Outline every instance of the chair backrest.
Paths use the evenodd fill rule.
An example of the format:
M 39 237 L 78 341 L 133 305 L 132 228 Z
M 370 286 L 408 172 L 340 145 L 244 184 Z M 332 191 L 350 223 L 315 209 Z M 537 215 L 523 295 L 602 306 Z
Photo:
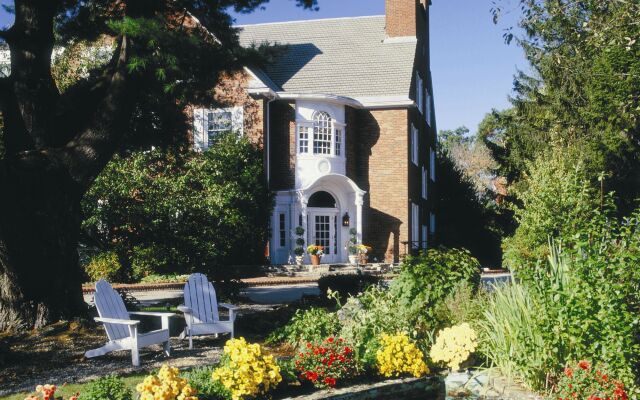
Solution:
M 189 276 L 188 282 L 185 284 L 184 293 L 184 297 L 185 305 L 193 310 L 194 323 L 214 323 L 219 321 L 218 304 L 214 287 L 208 280 L 205 275 L 199 273 L 195 273 Z
M 130 318 L 123 301 L 120 295 L 112 287 L 107 281 L 102 279 L 96 282 L 94 299 L 99 316 L 103 318 L 109 318 L 130 320 Z M 131 336 L 127 326 L 123 325 L 105 323 L 104 325 L 109 339 L 114 340 L 125 338 Z

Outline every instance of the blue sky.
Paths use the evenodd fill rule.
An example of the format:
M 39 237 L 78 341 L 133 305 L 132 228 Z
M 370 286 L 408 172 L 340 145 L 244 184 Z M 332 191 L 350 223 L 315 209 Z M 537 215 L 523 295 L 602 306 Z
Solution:
M 431 15 L 432 72 L 434 81 L 434 93 L 438 129 L 453 129 L 464 124 L 474 132 L 484 115 L 493 108 L 502 109 L 509 106 L 507 98 L 512 88 L 513 76 L 517 68 L 526 69 L 526 62 L 520 49 L 514 44 L 507 46 L 502 40 L 503 28 L 512 24 L 516 14 L 507 15 L 498 27 L 493 24 L 490 9 L 494 0 L 433 0 Z M 384 14 L 384 0 L 319 0 L 320 11 L 310 11 L 295 7 L 293 0 L 271 0 L 263 9 L 250 14 L 234 15 L 238 24 L 244 24 L 295 20 Z M 12 18 L 0 11 L 0 25 L 6 25 Z M 515 0 L 500 0 L 515 10 Z M 0 4 L 13 3 L 8 0 L 0 0 Z

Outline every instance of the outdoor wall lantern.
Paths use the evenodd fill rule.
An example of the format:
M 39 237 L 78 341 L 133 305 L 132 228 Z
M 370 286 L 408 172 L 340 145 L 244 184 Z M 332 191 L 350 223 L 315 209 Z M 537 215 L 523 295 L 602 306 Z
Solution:
M 349 227 L 350 225 L 350 217 L 348 213 L 349 212 L 345 212 L 345 213 L 342 218 L 342 225 L 345 227 Z

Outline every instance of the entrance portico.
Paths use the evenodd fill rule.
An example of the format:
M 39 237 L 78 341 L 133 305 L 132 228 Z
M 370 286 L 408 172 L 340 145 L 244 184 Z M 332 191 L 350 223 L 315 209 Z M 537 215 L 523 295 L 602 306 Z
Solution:
M 287 264 L 293 256 L 296 244 L 295 227 L 302 226 L 305 230 L 305 248 L 311 244 L 323 246 L 324 250 L 323 263 L 346 263 L 348 258 L 347 244 L 350 229 L 355 227 L 359 242 L 362 236 L 362 211 L 364 191 L 359 188 L 353 181 L 344 175 L 338 174 L 327 174 L 319 177 L 301 189 L 277 192 L 276 203 L 272 220 L 272 236 L 270 253 L 274 264 Z M 308 255 L 305 254 L 305 262 L 309 262 Z

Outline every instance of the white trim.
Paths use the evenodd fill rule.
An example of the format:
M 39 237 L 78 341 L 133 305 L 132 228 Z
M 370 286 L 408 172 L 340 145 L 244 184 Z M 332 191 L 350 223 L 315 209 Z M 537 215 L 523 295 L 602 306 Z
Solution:
M 411 162 L 415 165 L 417 166 L 419 162 L 419 130 L 412 123 L 411 125 L 411 144 L 410 142 L 411 148 L 410 147 L 411 153 Z
M 417 37 L 415 36 L 402 36 L 400 37 L 386 37 L 383 41 L 383 43 L 387 44 L 402 43 L 417 43 Z

